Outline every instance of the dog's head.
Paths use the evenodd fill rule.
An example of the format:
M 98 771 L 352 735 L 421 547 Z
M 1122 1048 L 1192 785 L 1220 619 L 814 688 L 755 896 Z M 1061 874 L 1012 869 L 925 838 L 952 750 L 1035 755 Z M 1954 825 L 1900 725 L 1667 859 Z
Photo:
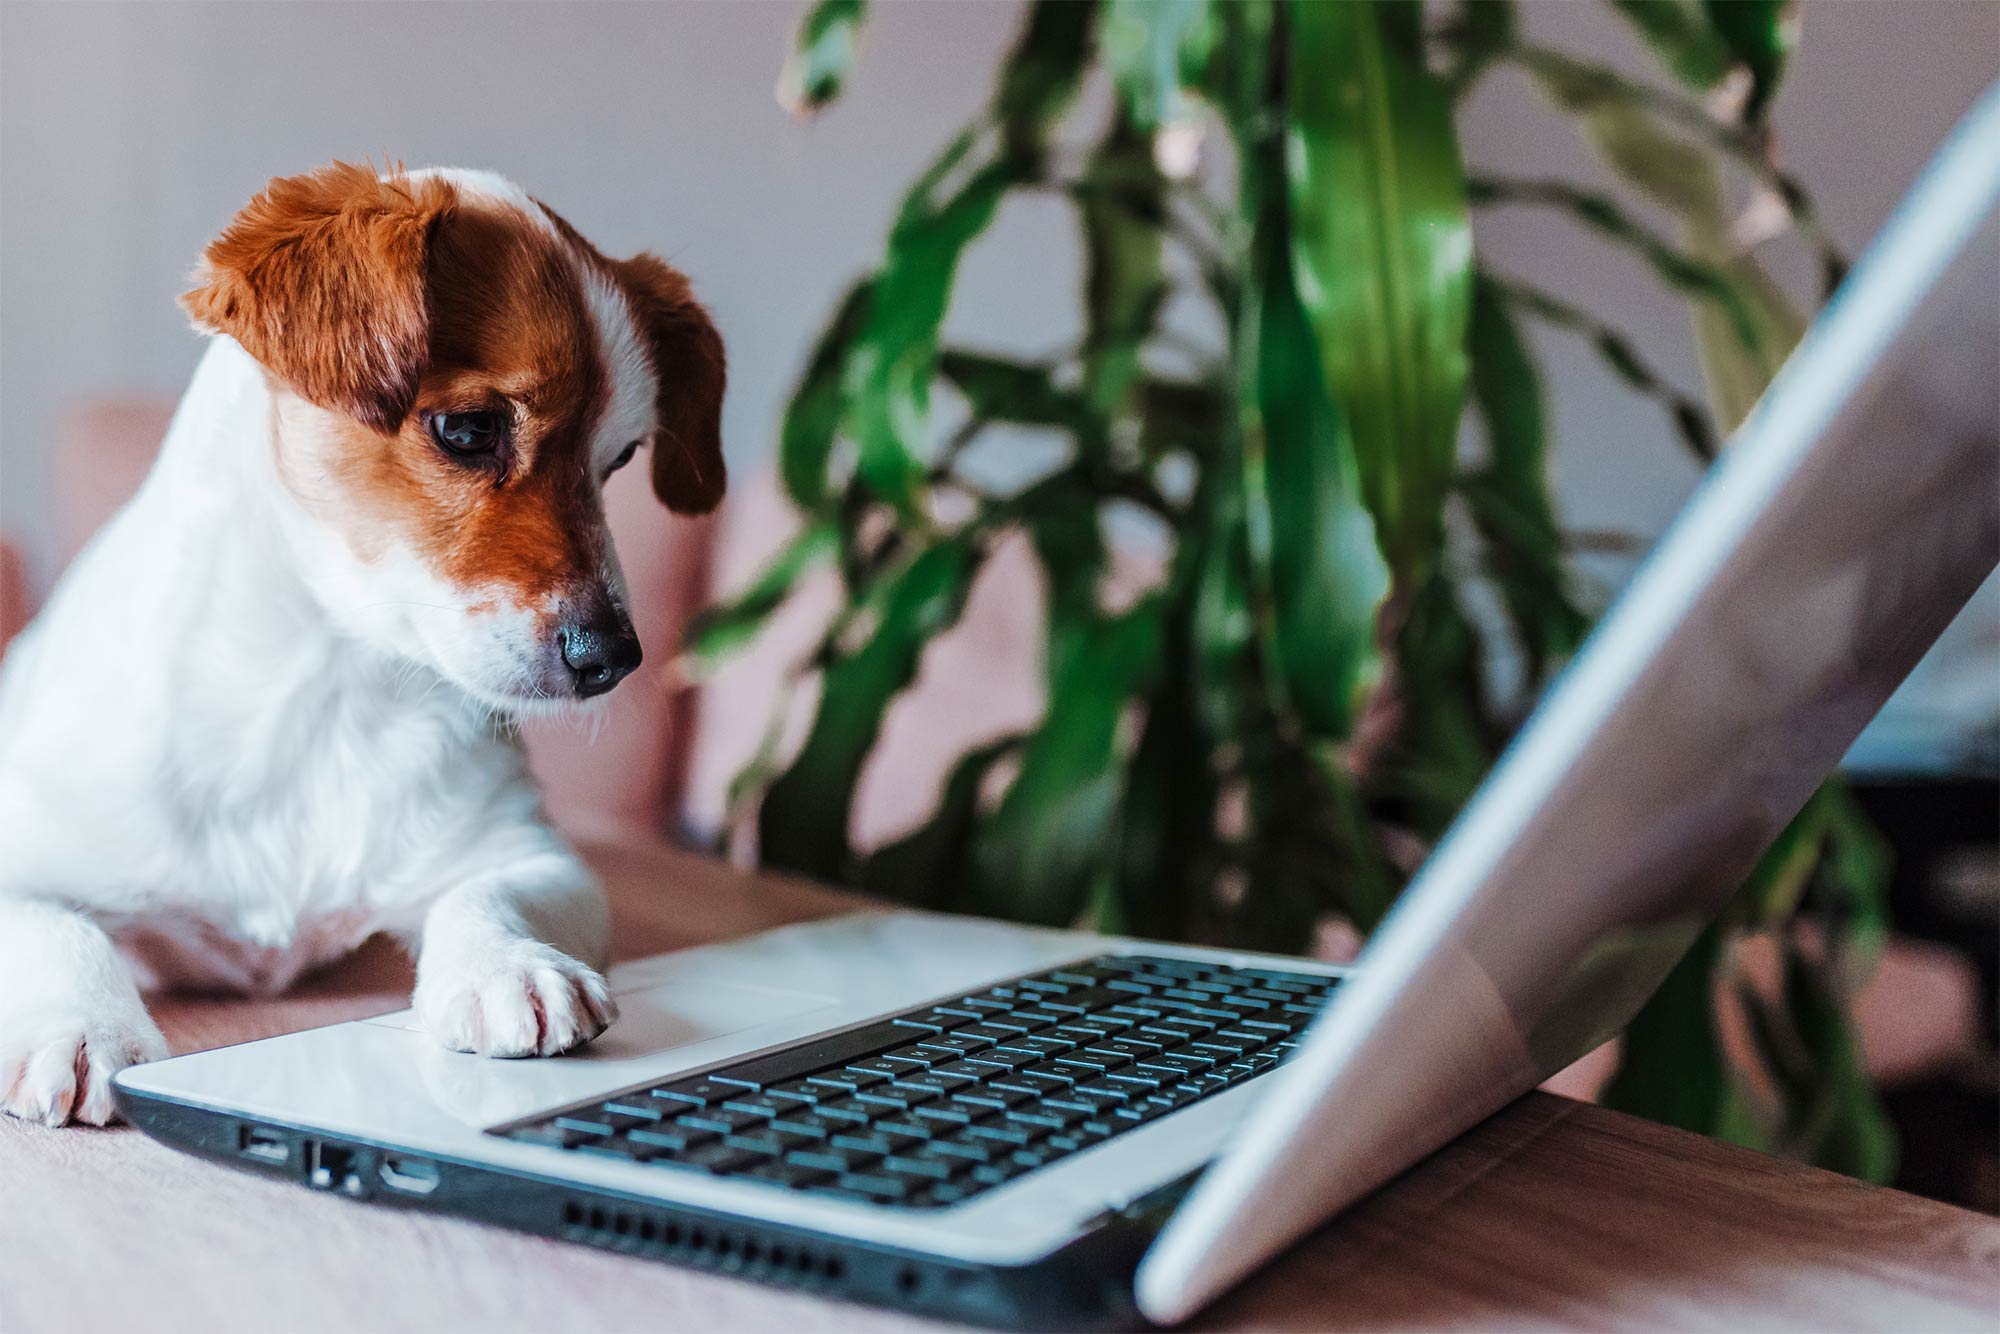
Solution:
M 517 186 L 484 172 L 386 172 L 338 164 L 303 176 L 273 180 L 207 249 L 184 305 L 200 329 L 231 336 L 265 368 L 273 388 L 277 475 L 318 542 L 309 575 L 320 598 L 348 629 L 382 649 L 426 664 L 489 705 L 518 712 L 604 693 L 637 666 L 640 656 L 602 506 L 602 484 L 648 446 L 653 490 L 671 510 L 692 515 L 713 509 L 725 490 L 719 424 L 725 377 L 722 341 L 682 275 L 650 254 L 613 262 Z

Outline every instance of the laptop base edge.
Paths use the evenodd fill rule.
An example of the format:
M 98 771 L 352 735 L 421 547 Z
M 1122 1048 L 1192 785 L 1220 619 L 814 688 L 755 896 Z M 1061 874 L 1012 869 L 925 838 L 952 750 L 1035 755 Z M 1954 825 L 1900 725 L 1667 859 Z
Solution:
M 1149 1326 L 1135 1305 L 1133 1280 L 1140 1258 L 1158 1233 L 1157 1212 L 1109 1214 L 1071 1241 L 1026 1265 L 991 1265 L 857 1241 L 852 1238 L 480 1164 L 407 1153 L 391 1145 L 330 1138 L 312 1129 L 212 1109 L 119 1086 L 114 1092 L 118 1109 L 128 1124 L 172 1148 L 227 1166 L 361 1201 L 430 1212 L 843 1300 L 1002 1329 L 1117 1329 Z

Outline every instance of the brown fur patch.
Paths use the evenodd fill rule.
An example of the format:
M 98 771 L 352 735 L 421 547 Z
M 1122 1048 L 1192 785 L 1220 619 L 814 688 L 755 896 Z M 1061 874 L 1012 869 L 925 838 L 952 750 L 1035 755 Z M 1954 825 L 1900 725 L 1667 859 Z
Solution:
M 564 238 L 624 292 L 649 353 L 657 383 L 656 410 L 659 426 L 652 446 L 651 476 L 656 496 L 675 513 L 700 514 L 712 511 L 725 495 L 726 479 L 721 440 L 721 414 L 726 385 L 726 358 L 723 342 L 705 308 L 695 299 L 687 277 L 647 251 L 623 261 L 608 260 L 553 209 L 541 205 Z
M 309 174 L 272 180 L 205 251 L 193 288 L 180 301 L 200 328 L 229 335 L 309 401 L 356 417 L 380 430 L 394 430 L 408 410 L 425 360 L 427 325 L 423 284 L 431 233 L 453 210 L 456 192 L 439 180 L 412 182 L 401 174 L 382 178 L 366 166 L 337 163 Z

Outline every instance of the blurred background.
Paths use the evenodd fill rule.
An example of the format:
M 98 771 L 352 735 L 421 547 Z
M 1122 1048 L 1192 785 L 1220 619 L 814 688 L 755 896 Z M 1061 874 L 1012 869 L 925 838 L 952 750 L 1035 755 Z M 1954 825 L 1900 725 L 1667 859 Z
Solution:
M 739 584 L 775 546 L 786 512 L 769 479 L 783 410 L 819 331 L 854 278 L 876 263 L 905 189 L 985 100 L 1024 11 L 1010 0 L 878 4 L 845 96 L 816 119 L 790 115 L 772 93 L 805 7 L 795 3 L 7 3 L 0 7 L 0 536 L 11 546 L 14 618 L 45 595 L 69 554 L 155 444 L 159 405 L 178 395 L 202 349 L 173 302 L 199 250 L 268 179 L 339 158 L 490 167 L 524 184 L 611 255 L 652 248 L 689 273 L 727 339 L 732 375 L 724 428 L 734 487 L 713 555 L 679 557 L 704 587 L 674 591 L 682 614 L 715 587 Z M 1849 759 L 1865 803 L 1904 853 L 1895 892 L 1899 925 L 1938 946 L 1881 1006 L 1880 1033 L 1930 1013 L 1931 1031 L 1868 1039 L 1916 1101 L 1915 1126 L 1991 1115 L 1992 921 L 2000 896 L 1992 781 L 2000 755 L 2000 590 L 1991 582 Z M 1988 0 L 1815 0 L 1772 119 L 1782 165 L 1810 186 L 1832 238 L 1851 255 L 1862 250 L 1951 125 L 2000 72 L 2000 7 Z M 1585 557 L 1582 569 L 1608 596 L 1687 496 L 1700 472 L 1656 407 L 1630 395 L 1582 340 L 1531 332 L 1547 378 L 1556 492 L 1570 528 L 1630 537 Z M 1083 258 L 1068 204 L 1049 195 L 1012 198 L 962 264 L 945 328 L 949 340 L 1034 358 L 1073 338 Z M 1527 209 L 1480 214 L 1479 253 L 1533 284 L 1616 318 L 1652 367 L 1682 386 L 1701 383 L 1684 304 L 1627 251 Z M 673 714 L 676 776 L 658 809 L 627 814 L 710 839 L 724 822 L 727 785 L 763 736 L 775 673 L 753 663 Z M 1514 71 L 1485 79 L 1457 121 L 1467 161 L 1494 173 L 1603 182 L 1608 173 Z M 1608 6 L 1534 0 L 1519 7 L 1530 34 L 1643 77 L 1658 63 Z M 860 819 L 880 839 L 912 825 L 935 797 L 949 755 L 906 722 L 896 736 L 907 766 L 877 765 Z M 1990 1138 L 1978 1166 L 1905 1153 L 1905 1183 L 1990 1204 L 2000 1189 Z M 946 692 L 941 713 L 1040 707 L 1032 689 Z M 1772 257 L 1772 273 L 1810 310 L 1817 277 L 1803 254 Z M 1969 1041 L 1987 1053 L 1972 1099 L 1936 1053 L 1961 1063 Z M 1031 630 L 990 655 L 1032 676 L 1037 647 Z M 1085 106 L 1110 101 L 1101 79 L 1085 87 Z M 587 774 L 587 752 L 549 763 Z M 964 718 L 938 716 L 936 728 L 968 735 Z M 567 818 L 593 822 L 583 799 Z

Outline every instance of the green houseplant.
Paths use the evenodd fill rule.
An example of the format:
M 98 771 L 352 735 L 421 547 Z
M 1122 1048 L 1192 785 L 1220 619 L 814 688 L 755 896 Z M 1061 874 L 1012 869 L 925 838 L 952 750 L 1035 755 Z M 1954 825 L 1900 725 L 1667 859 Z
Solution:
M 1546 404 L 1523 323 L 1543 322 L 1588 340 L 1631 389 L 1658 401 L 1685 446 L 1709 459 L 1798 339 L 1805 321 L 1735 237 L 1724 185 L 1737 181 L 1838 279 L 1841 267 L 1800 188 L 1773 165 L 1766 117 L 1793 33 L 1785 5 L 1746 0 L 1609 0 L 1661 59 L 1663 79 L 1642 82 L 1524 38 L 1508 0 L 1477 0 L 1429 16 L 1417 1 L 1046 0 L 1031 7 L 988 106 L 908 192 L 877 269 L 854 286 L 820 339 L 783 425 L 779 471 L 805 527 L 757 580 L 693 628 L 689 659 L 705 671 L 753 636 L 809 570 L 837 569 L 845 600 L 798 679 L 818 682 L 817 713 L 795 755 L 768 746 L 735 785 L 765 862 L 952 910 L 1299 951 L 1329 917 L 1371 929 L 1591 623 L 1547 475 Z M 1846 1003 L 1881 931 L 1881 853 L 1839 788 L 1822 790 L 1632 1027 L 1609 1101 L 1658 1118 L 1883 1177 L 1893 1146 L 1858 1061 Z M 850 800 L 885 713 L 999 541 L 1025 534 L 1046 579 L 1048 712 L 1039 725 L 960 756 L 929 822 L 898 842 L 863 853 L 849 841 Z M 1053 192 L 1072 203 L 1085 254 L 1082 339 L 1041 362 L 940 345 L 957 263 L 1012 192 Z M 1473 217 L 1505 206 L 1545 209 L 1633 251 L 1687 301 L 1707 384 L 1702 399 L 1668 384 L 1609 321 L 1480 263 Z M 1469 174 L 1453 125 L 1467 90 L 1500 65 L 1517 66 L 1609 165 L 1622 191 Z M 864 14 L 860 0 L 823 0 L 807 17 L 781 90 L 805 110 L 830 102 L 848 73 Z M 1001 493 L 976 486 L 958 466 L 965 448 L 1000 426 L 1030 427 L 1063 440 L 1062 462 Z M 1124 506 L 1168 536 L 1162 578 L 1126 606 L 1102 598 L 1110 508 Z M 1767 994 L 1737 977 L 1732 944 L 1749 929 L 1775 934 L 1784 985 Z M 1757 1052 L 1753 1068 L 1727 1068 L 1711 1014 L 1718 986 L 1740 1005 Z M 1101 67 L 1115 90 L 1107 122 L 1079 147 L 1067 133 L 1081 84 Z M 1221 334 L 1203 342 L 1162 316 L 1172 300 L 1200 302 Z M 1488 666 L 1503 651 L 1521 663 L 1519 688 L 1503 692 Z M 1225 172 L 1184 171 L 1190 143 L 1228 163 Z M 1642 220 L 1636 198 L 1675 220 L 1671 231 Z M 1470 449 L 1459 443 L 1467 408 L 1480 427 Z

